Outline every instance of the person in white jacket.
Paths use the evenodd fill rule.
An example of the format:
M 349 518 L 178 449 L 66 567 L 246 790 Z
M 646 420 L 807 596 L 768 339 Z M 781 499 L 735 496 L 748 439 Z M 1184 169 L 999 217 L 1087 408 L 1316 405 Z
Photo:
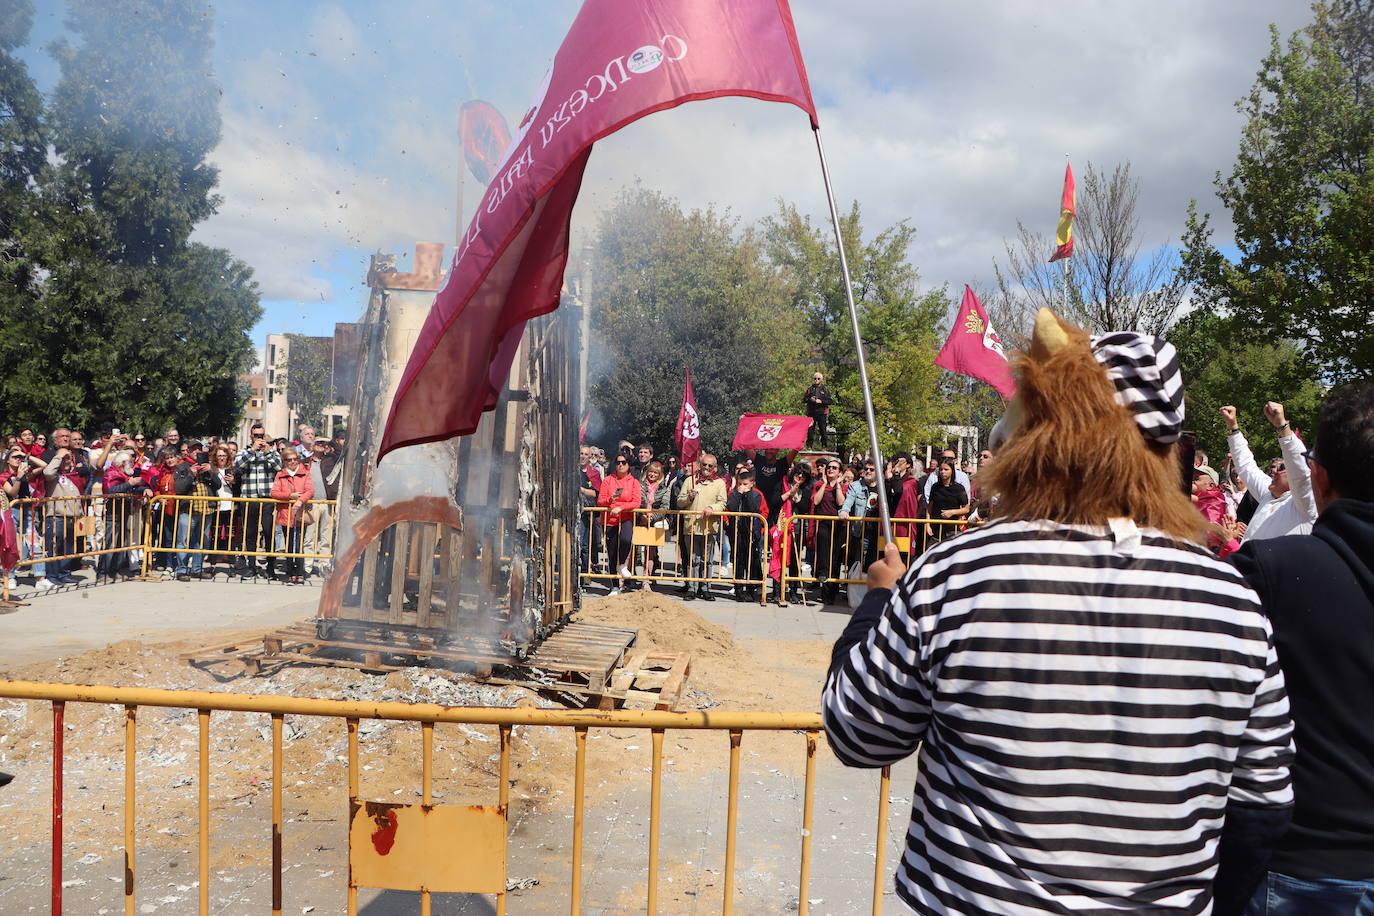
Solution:
M 1283 405 L 1270 401 L 1264 407 L 1266 417 L 1276 430 L 1282 458 L 1269 464 L 1267 471 L 1260 469 L 1238 424 L 1236 408 L 1230 405 L 1219 408 L 1228 429 L 1227 442 L 1237 474 L 1257 500 L 1258 506 L 1241 541 L 1248 541 L 1294 534 L 1310 534 L 1317 515 L 1310 474 L 1304 454 L 1306 448 L 1286 419 Z

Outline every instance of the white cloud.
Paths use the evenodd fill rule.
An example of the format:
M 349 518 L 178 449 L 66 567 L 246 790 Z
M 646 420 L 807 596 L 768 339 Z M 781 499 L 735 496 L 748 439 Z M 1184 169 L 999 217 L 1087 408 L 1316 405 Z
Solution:
M 364 171 L 341 156 L 312 152 L 289 139 L 272 124 L 231 112 L 225 116 L 223 140 L 211 158 L 221 171 L 220 191 L 225 201 L 219 213 L 200 228 L 199 237 L 207 243 L 224 246 L 254 267 L 265 299 L 329 300 L 335 293 L 327 281 L 313 275 L 343 252 L 359 251 L 360 273 L 367 268 L 361 251 L 408 246 L 417 239 L 449 239 L 448 207 L 434 205 L 439 196 L 423 181 L 396 181 Z
M 1066 153 L 1080 173 L 1089 160 L 1105 169 L 1129 159 L 1141 185 L 1141 236 L 1150 245 L 1178 239 L 1190 197 L 1217 215 L 1221 235 L 1229 229 L 1212 195 L 1212 174 L 1230 169 L 1241 124 L 1233 103 L 1248 91 L 1268 43 L 1267 22 L 1277 21 L 1285 35 L 1307 20 L 1306 6 L 1285 0 L 1158 1 L 1147 5 L 1065 0 L 1052 6 L 1006 2 L 919 7 L 882 0 L 793 0 L 794 9 L 841 205 L 858 198 L 870 231 L 906 218 L 919 230 L 911 254 L 928 285 L 985 280 L 1018 218 L 1034 229 L 1052 232 Z M 312 265 L 356 257 L 362 272 L 368 248 L 404 251 L 417 239 L 450 240 L 459 152 L 453 122 L 461 102 L 477 94 L 513 116 L 524 107 L 577 8 L 572 0 L 465 1 L 458 16 L 446 2 L 418 0 L 381 15 L 349 3 L 320 3 L 304 14 L 305 40 L 264 35 L 260 50 L 226 66 L 225 133 L 214 159 L 222 170 L 223 211 L 201 233 L 251 262 L 268 297 L 314 299 L 333 293 L 312 272 Z M 693 207 L 714 204 L 750 221 L 768 213 L 780 196 L 822 219 L 826 211 L 815 152 L 804 115 L 788 106 L 745 100 L 714 100 L 656 114 L 601 142 L 591 157 L 574 231 L 584 234 L 618 189 L 637 178 Z M 477 196 L 468 178 L 468 213 Z

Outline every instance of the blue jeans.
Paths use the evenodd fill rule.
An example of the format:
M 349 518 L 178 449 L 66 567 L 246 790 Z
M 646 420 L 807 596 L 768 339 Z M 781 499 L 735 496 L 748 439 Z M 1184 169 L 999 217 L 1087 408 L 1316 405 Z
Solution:
M 1300 879 L 1270 871 L 1266 874 L 1246 907 L 1245 916 L 1374 916 L 1374 879 L 1360 880 L 1323 879 L 1319 880 Z
M 277 537 L 282 540 L 286 554 L 302 554 L 303 526 L 299 525 L 291 526 L 276 526 Z M 283 575 L 288 577 L 297 576 L 305 576 L 304 559 L 298 556 L 283 558 L 282 563 Z
M 176 539 L 175 546 L 177 550 L 175 575 L 190 574 L 197 575 L 201 573 L 205 555 L 201 553 L 188 553 L 187 548 L 202 548 L 201 538 L 203 523 L 203 515 L 195 512 L 181 512 L 176 517 Z
M 44 552 L 47 557 L 61 556 L 70 553 L 71 536 L 75 518 L 69 516 L 49 515 L 44 521 Z M 46 570 L 48 578 L 53 581 L 63 581 L 67 580 L 70 560 L 55 560 L 51 559 L 46 562 Z

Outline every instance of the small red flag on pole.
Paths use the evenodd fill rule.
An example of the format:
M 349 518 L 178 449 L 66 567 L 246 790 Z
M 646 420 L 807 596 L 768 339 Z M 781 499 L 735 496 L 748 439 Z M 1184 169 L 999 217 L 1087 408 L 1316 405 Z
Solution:
M 1015 394 L 1015 384 L 1001 343 L 984 309 L 971 288 L 967 286 L 953 326 L 945 343 L 935 360 L 935 364 L 953 372 L 978 379 L 992 386 L 1006 399 L 1010 400 Z
M 697 413 L 695 397 L 690 377 L 690 370 L 685 367 L 685 383 L 681 407 L 674 435 L 674 440 L 679 453 L 680 467 L 685 468 L 690 462 L 695 461 L 701 451 L 699 418 Z
M 1061 202 L 1061 211 L 1056 234 L 1056 249 L 1049 261 L 1052 262 L 1072 256 L 1074 245 L 1072 230 L 1076 212 L 1074 180 L 1070 165 L 1066 163 L 1066 171 Z

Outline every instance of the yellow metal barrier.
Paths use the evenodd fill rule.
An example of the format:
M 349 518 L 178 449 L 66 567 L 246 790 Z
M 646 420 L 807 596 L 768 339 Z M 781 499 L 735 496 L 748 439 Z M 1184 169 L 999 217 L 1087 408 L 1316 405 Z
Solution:
M 336 502 L 323 499 L 307 501 L 304 512 L 292 501 L 283 502 L 270 498 L 225 497 L 200 495 L 160 495 L 150 499 L 145 523 L 143 576 L 150 576 L 154 554 L 187 555 L 189 565 L 199 568 L 201 564 L 191 559 L 215 555 L 249 560 L 256 558 L 291 560 L 331 560 L 337 515 L 333 510 Z M 282 510 L 291 524 L 277 525 L 278 510 Z
M 805 583 L 862 584 L 866 581 L 865 570 L 881 553 L 883 544 L 878 517 L 850 518 L 814 515 L 793 515 L 787 520 L 785 533 L 781 540 L 779 589 L 785 595 L 789 583 L 800 582 Z M 956 534 L 969 525 L 964 519 L 893 518 L 894 539 L 907 564 L 930 546 Z
M 16 499 L 8 502 L 22 558 L 7 573 L 3 582 L 3 597 L 9 598 L 9 579 L 17 569 L 44 565 L 43 576 L 54 581 L 60 580 L 72 562 L 89 557 L 103 557 L 102 566 L 110 559 L 143 546 L 139 533 L 142 529 L 143 500 L 138 496 L 93 494 L 84 496 Z M 57 566 L 59 574 L 54 578 L 49 564 Z
M 687 510 L 633 509 L 631 552 L 627 563 L 631 576 L 620 576 L 604 520 L 609 510 L 601 506 L 583 509 L 583 532 L 592 542 L 586 545 L 580 576 L 587 580 L 612 580 L 630 578 L 640 582 L 739 586 L 759 590 L 758 603 L 765 604 L 769 561 L 767 517 L 762 514 L 723 511 L 709 514 Z M 597 563 L 598 554 L 605 557 L 604 563 Z
M 419 889 L 423 913 L 429 910 L 431 890 L 495 894 L 498 915 L 505 912 L 512 727 L 543 726 L 572 729 L 575 748 L 570 913 L 580 913 L 586 803 L 588 729 L 645 729 L 651 733 L 651 753 L 647 899 L 647 913 L 657 913 L 662 819 L 663 738 L 670 729 L 724 731 L 728 736 L 728 797 L 722 914 L 734 911 L 741 749 L 746 731 L 796 731 L 804 737 L 805 771 L 798 841 L 800 852 L 799 895 L 796 902 L 776 901 L 776 913 L 795 907 L 804 916 L 809 910 L 817 751 L 821 729 L 820 714 L 712 711 L 687 712 L 474 707 L 352 701 L 156 689 L 12 682 L 0 682 L 0 698 L 50 702 L 54 724 L 51 887 L 54 914 L 61 913 L 64 717 L 67 703 L 106 704 L 124 708 L 124 912 L 137 912 L 137 834 L 135 820 L 137 722 L 140 707 L 195 709 L 198 722 L 198 828 L 199 913 L 209 913 L 210 775 L 210 719 L 212 711 L 270 715 L 272 818 L 270 841 L 272 913 L 283 912 L 282 725 L 286 714 L 344 719 L 347 737 L 347 807 L 350 814 L 348 914 L 357 913 L 357 886 Z M 467 816 L 432 804 L 433 727 L 437 722 L 495 726 L 499 731 L 498 804 Z M 421 723 L 422 805 L 411 806 L 361 801 L 358 724 L 367 718 Z M 879 790 L 872 913 L 880 914 L 885 875 L 886 821 L 891 772 L 883 768 Z M 382 867 L 376 860 L 379 839 L 400 844 L 402 831 L 415 832 L 446 855 L 402 856 Z M 360 875 L 375 875 L 396 884 L 363 884 Z M 498 871 L 503 878 L 498 888 L 490 878 Z M 460 842 L 463 856 L 451 855 Z M 435 811 L 443 812 L 419 827 Z
M 43 566 L 42 576 L 60 585 L 72 562 L 91 557 L 100 558 L 96 578 L 112 578 L 118 575 L 150 577 L 154 555 L 180 554 L 202 558 L 217 555 L 239 559 L 331 560 L 337 520 L 333 500 L 313 500 L 308 503 L 311 515 L 305 524 L 275 525 L 278 500 L 231 497 L 162 495 L 154 497 L 125 494 L 32 498 L 11 500 L 3 511 L 11 512 L 21 557 L 0 579 L 0 597 L 10 598 L 10 578 L 20 569 Z M 141 558 L 132 558 L 133 551 L 141 552 Z

